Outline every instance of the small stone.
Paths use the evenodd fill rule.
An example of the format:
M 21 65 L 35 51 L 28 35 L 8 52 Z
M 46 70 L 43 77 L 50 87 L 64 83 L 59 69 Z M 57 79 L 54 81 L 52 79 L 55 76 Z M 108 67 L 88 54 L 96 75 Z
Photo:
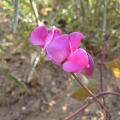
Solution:
M 120 115 L 120 111 L 119 110 L 118 115 Z
M 24 106 L 21 108 L 24 112 L 26 109 L 26 107 Z
M 51 85 L 54 86 L 57 84 L 54 82 L 52 82 Z
M 57 91 L 58 91 L 56 87 L 53 87 L 51 90 L 52 93 L 57 93 Z
M 47 100 L 50 100 L 51 98 L 51 94 L 47 93 L 46 96 Z
M 33 111 L 39 110 L 40 104 L 40 100 L 35 100 L 37 101 L 33 101 L 35 102 L 30 105 L 30 107 L 32 108 L 32 112 Z

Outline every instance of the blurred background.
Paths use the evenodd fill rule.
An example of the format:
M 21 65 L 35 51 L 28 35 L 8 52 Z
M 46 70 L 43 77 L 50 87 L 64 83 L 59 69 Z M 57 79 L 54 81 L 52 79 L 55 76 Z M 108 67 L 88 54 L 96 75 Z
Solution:
M 68 33 L 75 31 L 81 31 L 85 36 L 85 40 L 81 43 L 80 47 L 84 48 L 93 55 L 95 63 L 95 70 L 94 74 L 92 78 L 87 78 L 84 76 L 82 76 L 83 82 L 94 92 L 99 91 L 100 67 L 101 62 L 102 64 L 102 70 L 104 86 L 105 90 L 114 91 L 120 92 L 120 0 L 25 0 L 0 0 L 0 120 L 62 120 L 67 117 L 69 113 L 77 109 L 88 96 L 88 95 L 83 89 L 78 87 L 77 83 L 73 82 L 73 78 L 69 74 L 65 73 L 62 69 L 48 61 L 40 49 L 31 45 L 30 40 L 30 36 L 32 29 L 40 23 L 44 23 L 49 28 L 52 26 L 56 26 L 62 29 L 63 32 Z M 79 115 L 74 118 L 74 120 L 104 120 L 102 112 L 94 104 L 89 107 L 83 112 Z M 120 97 L 108 97 L 106 100 L 112 115 L 112 120 L 120 120 Z

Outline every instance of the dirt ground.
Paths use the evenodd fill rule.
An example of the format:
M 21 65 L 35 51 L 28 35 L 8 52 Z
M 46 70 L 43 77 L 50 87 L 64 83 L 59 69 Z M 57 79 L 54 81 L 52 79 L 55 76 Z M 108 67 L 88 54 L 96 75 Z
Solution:
M 69 113 L 73 111 L 81 105 L 81 102 L 80 102 L 69 97 L 68 92 L 69 94 L 69 89 L 70 83 L 68 79 L 66 74 L 58 68 L 48 62 L 46 62 L 44 68 L 40 71 L 36 71 L 36 74 L 29 84 L 29 91 L 25 92 L 18 87 L 16 87 L 15 83 L 5 79 L 5 78 L 1 76 L 0 79 L 0 120 L 64 120 L 64 119 Z M 76 120 L 101 120 L 103 119 L 99 116 L 102 116 L 101 112 L 94 106 L 96 105 L 92 105 L 83 113 Z M 120 98 L 114 97 L 110 97 L 107 101 L 107 103 L 109 99 L 110 112 L 111 111 L 113 115 L 113 120 L 120 120 L 120 106 L 119 104 Z M 17 66 L 13 66 L 15 65 L 10 63 L 9 67 L 11 68 L 11 72 L 13 69 L 13 73 L 22 78 L 25 78 L 24 72 L 28 70 L 25 70 L 25 67 L 24 69 L 26 63 L 21 64 L 23 65 Z M 112 89 L 117 87 L 112 82 L 112 77 L 109 77 L 105 80 L 110 80 L 108 89 Z M 109 86 L 112 85 L 112 88 Z
M 70 90 L 70 81 L 68 78 L 68 74 L 67 74 L 58 67 L 47 61 L 45 61 L 42 65 L 40 64 L 39 63 L 34 73 L 33 77 L 29 83 L 26 83 L 26 80 L 29 70 L 31 60 L 30 55 L 33 54 L 28 52 L 28 54 L 22 52 L 20 48 L 15 48 L 15 50 L 13 50 L 13 48 L 8 49 L 16 52 L 9 52 L 12 54 L 7 53 L 1 54 L 0 59 L 0 67 L 4 68 L 8 68 L 10 72 L 19 78 L 28 85 L 28 91 L 24 91 L 19 87 L 18 87 L 14 81 L 9 81 L 11 80 L 6 79 L 6 77 L 2 75 L 0 77 L 0 120 L 62 120 L 82 104 L 82 102 L 76 100 L 71 98 L 69 95 L 71 91 Z M 97 107 L 94 104 L 89 107 L 77 117 L 73 120 L 103 120 L 103 115 L 102 114 Z M 108 97 L 107 102 L 108 105 L 112 114 L 112 120 L 120 120 L 120 98 L 118 97 L 112 96 L 114 97 Z M 106 89 L 107 90 L 111 90 L 120 91 L 119 87 L 120 85 L 119 81 L 115 79 L 107 69 L 104 69 L 104 85 Z M 4 42 L 10 39 L 12 38 L 7 36 L 3 35 L 3 33 L 7 34 L 8 30 L 7 32 L 7 29 L 0 31 L 0 41 Z M 4 19 L 4 22 L 0 22 L 0 28 L 6 28 L 8 27 L 7 20 L 5 21 Z M 93 77 L 97 80 L 99 79 L 99 75 L 97 66 Z

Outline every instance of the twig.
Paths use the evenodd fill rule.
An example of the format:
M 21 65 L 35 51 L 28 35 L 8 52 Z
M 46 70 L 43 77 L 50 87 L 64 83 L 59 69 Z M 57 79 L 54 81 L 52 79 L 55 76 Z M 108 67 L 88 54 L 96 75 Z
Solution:
M 103 92 L 104 91 L 103 82 L 103 72 L 104 58 L 104 49 L 103 51 L 104 47 L 103 45 L 103 49 L 101 51 L 101 59 L 99 71 L 100 73 L 100 80 L 99 78 L 100 82 L 100 91 Z M 103 103 L 106 108 L 106 104 L 104 96 L 103 97 Z
M 111 48 L 110 53 L 113 52 L 114 52 L 118 49 L 120 48 L 120 44 L 118 42 L 117 46 L 116 46 L 113 48 Z
M 84 111 L 90 104 L 91 103 L 87 103 L 79 107 L 76 111 L 72 113 L 67 117 L 63 120 L 71 120 L 71 119 L 82 111 Z
M 90 95 L 90 96 L 94 98 L 95 102 L 99 104 L 102 109 L 104 109 L 104 107 L 96 97 L 92 92 L 92 91 L 89 90 L 81 81 L 74 73 L 71 73 L 72 75 L 82 88 L 84 88 Z
M 106 44 L 104 40 L 104 37 L 103 39 L 103 43 L 102 41 L 103 45 L 102 43 L 101 54 L 101 58 L 100 71 L 100 91 L 103 92 L 104 91 L 103 84 L 103 67 L 104 59 L 105 45 Z M 104 0 L 104 4 L 103 2 L 104 6 L 103 19 L 102 33 L 103 31 L 102 36 L 103 37 L 106 32 L 106 28 L 107 24 L 106 25 L 107 21 L 107 0 Z M 111 116 L 109 110 L 108 109 L 108 105 L 107 107 L 106 103 L 104 95 L 103 97 L 102 100 L 103 98 L 103 103 L 106 109 L 105 113 L 106 111 L 105 115 L 106 113 L 106 120 L 111 120 Z
M 67 117 L 63 120 L 70 120 L 75 116 L 86 109 L 87 107 L 93 103 L 94 103 L 91 99 L 89 103 L 89 101 L 83 105 L 79 107 L 76 111 L 72 113 Z M 116 92 L 108 92 L 110 91 L 106 92 L 99 93 L 96 95 L 94 95 L 98 98 L 108 95 L 110 95 L 119 96 L 120 98 L 120 93 Z M 92 99 L 93 99 L 93 98 L 92 97 Z M 88 100 L 89 100 L 89 99 L 88 98 Z
M 106 117 L 106 120 L 111 120 L 111 116 L 109 112 L 107 107 L 102 104 L 101 103 L 92 92 L 93 91 L 91 91 L 82 83 L 80 79 L 78 79 L 78 77 L 73 73 L 71 73 L 75 79 L 79 84 L 81 87 L 82 85 L 82 89 L 83 87 L 90 95 L 94 100 L 95 102 L 99 104 L 99 105 L 103 111 Z
M 95 95 L 97 98 L 108 95 L 120 96 L 120 93 L 118 92 L 111 92 L 107 91 L 105 92 L 99 93 L 96 95 Z

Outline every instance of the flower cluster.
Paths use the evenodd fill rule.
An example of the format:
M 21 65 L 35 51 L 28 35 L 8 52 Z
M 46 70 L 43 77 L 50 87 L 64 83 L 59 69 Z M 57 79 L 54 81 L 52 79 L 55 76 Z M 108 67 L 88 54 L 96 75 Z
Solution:
M 59 28 L 55 27 L 52 27 L 49 31 L 43 23 L 42 25 L 38 26 L 32 31 L 31 36 L 31 41 L 32 45 L 36 45 L 42 47 L 45 52 L 49 60 L 56 64 L 61 66 L 64 70 L 64 71 L 69 72 L 78 73 L 82 72 L 87 75 L 89 76 L 92 75 L 94 67 L 93 59 L 92 59 L 91 55 L 84 50 L 85 49 L 79 48 L 79 46 L 80 42 L 84 39 L 84 35 L 80 32 L 73 32 L 69 34 L 62 34 L 61 30 Z

